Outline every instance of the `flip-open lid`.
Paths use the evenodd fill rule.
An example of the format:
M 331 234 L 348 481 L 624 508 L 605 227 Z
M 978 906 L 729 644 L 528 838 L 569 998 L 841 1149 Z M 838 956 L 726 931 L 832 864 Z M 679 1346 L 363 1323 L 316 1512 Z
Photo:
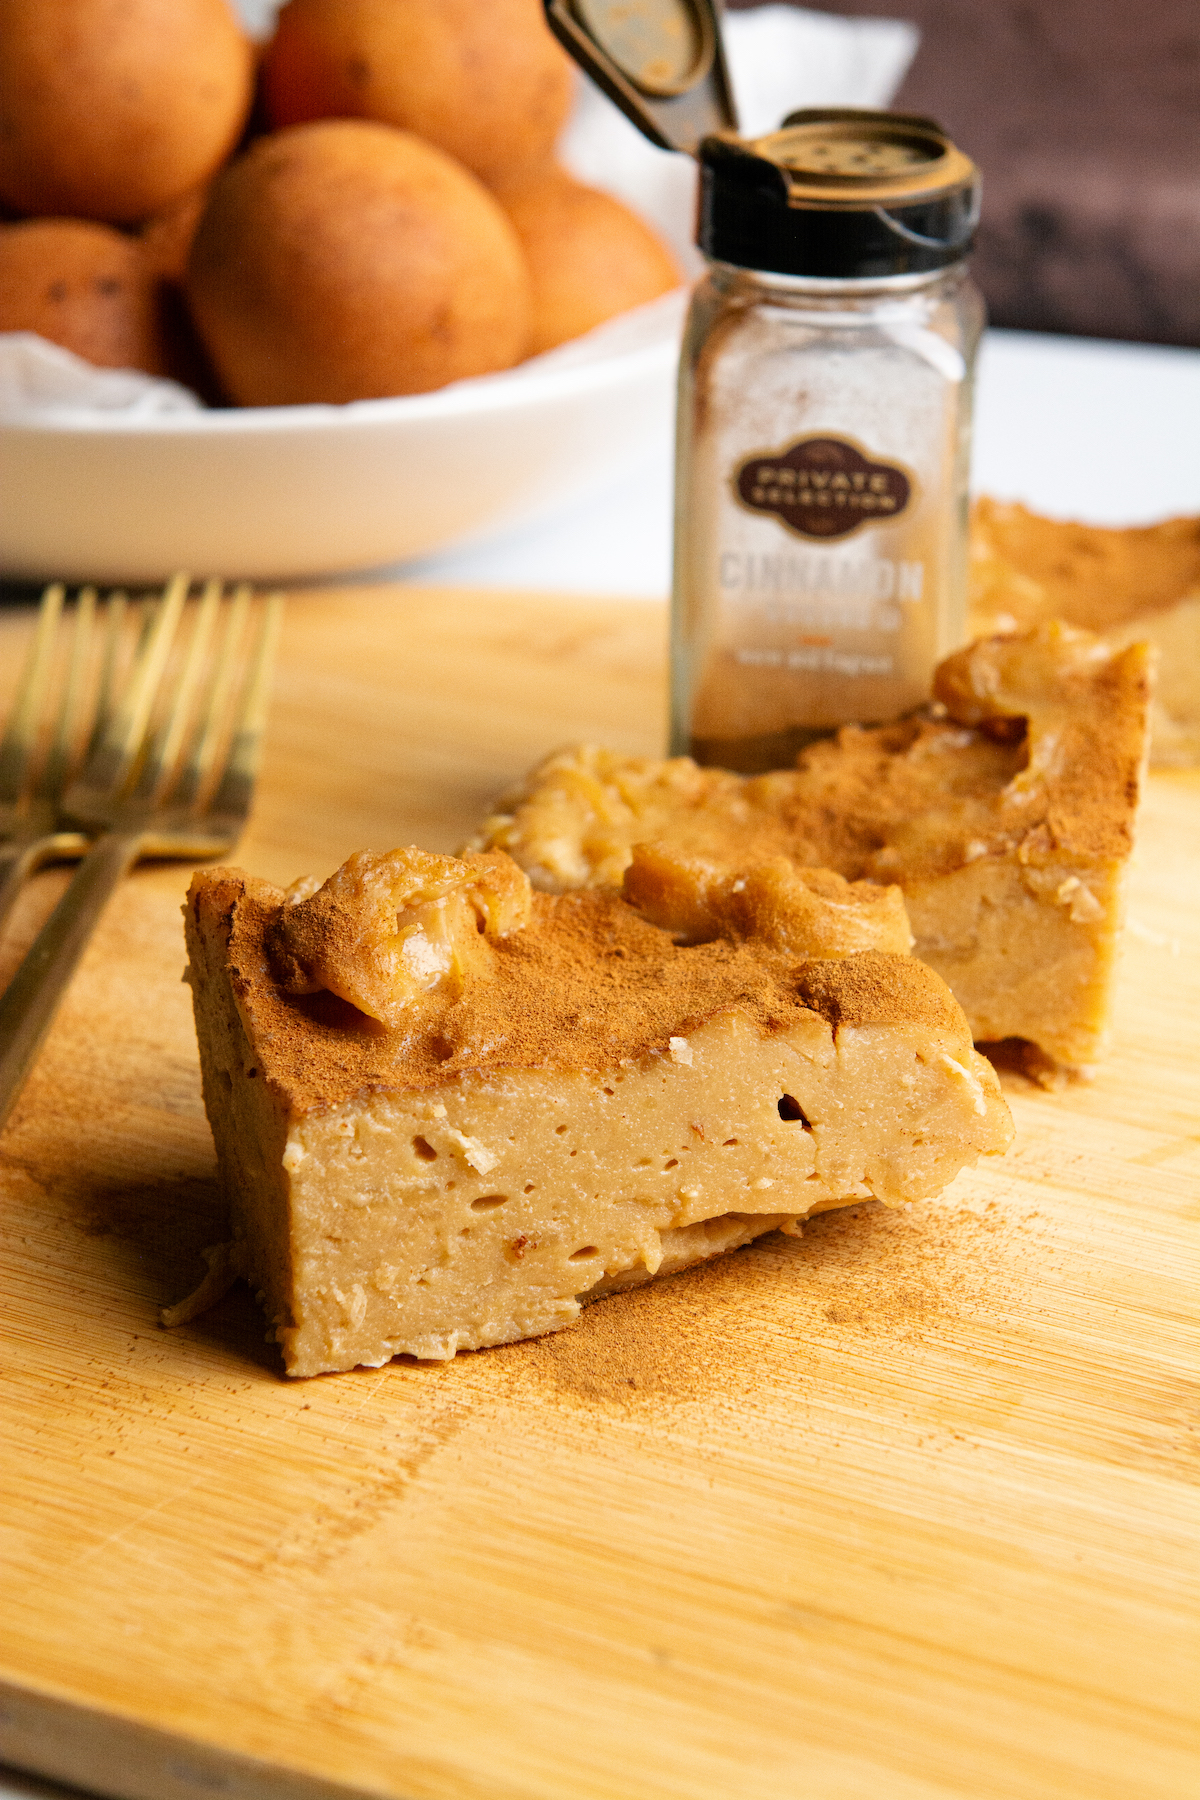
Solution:
M 663 148 L 696 155 L 702 139 L 716 132 L 737 130 L 737 117 L 724 54 L 717 0 L 544 0 L 548 24 L 570 54 L 648 139 Z
M 939 199 L 977 182 L 975 165 L 952 141 L 937 122 L 925 116 L 851 108 L 812 108 L 790 113 L 778 129 L 746 143 L 746 149 L 781 170 L 789 206 L 855 209 L 878 206 L 910 206 Z
M 698 243 L 709 258 L 743 267 L 814 278 L 869 279 L 934 271 L 961 260 L 968 252 L 978 219 L 980 183 L 977 168 L 934 121 L 923 116 L 850 108 L 825 108 L 792 113 L 778 130 L 747 141 L 728 133 L 711 135 L 700 147 L 702 179 Z
M 819 108 L 790 113 L 779 129 L 748 140 L 740 138 L 721 37 L 719 0 L 543 0 L 549 26 L 574 58 L 652 143 L 696 157 L 702 166 L 698 244 L 710 259 L 753 269 L 815 278 L 870 279 L 938 270 L 966 256 L 978 220 L 979 172 L 933 119 L 859 108 Z

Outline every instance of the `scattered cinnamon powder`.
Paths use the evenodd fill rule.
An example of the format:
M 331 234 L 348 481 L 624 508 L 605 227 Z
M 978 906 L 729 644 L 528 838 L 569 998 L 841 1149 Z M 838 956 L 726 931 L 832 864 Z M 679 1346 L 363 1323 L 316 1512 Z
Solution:
M 727 1256 L 588 1307 L 572 1331 L 485 1352 L 491 1381 L 495 1364 L 518 1380 L 547 1387 L 580 1404 L 660 1417 L 664 1408 L 695 1399 L 753 1409 L 765 1391 L 829 1391 L 830 1357 L 840 1371 L 846 1352 L 879 1356 L 900 1386 L 915 1365 L 927 1374 L 967 1318 L 1004 1316 L 1028 1309 L 1039 1282 L 1052 1281 L 1045 1231 L 1025 1206 L 997 1204 L 980 1194 L 970 1201 L 930 1201 L 896 1209 L 865 1201 L 807 1220 L 801 1237 L 771 1234 Z
M 796 991 L 805 1006 L 827 1019 L 836 1028 L 891 1022 L 932 1023 L 951 1031 L 957 1027 L 960 1011 L 948 988 L 932 970 L 918 961 L 911 966 L 920 973 L 920 980 L 897 984 L 890 978 L 894 958 L 870 952 L 839 962 L 810 960 L 797 971 Z

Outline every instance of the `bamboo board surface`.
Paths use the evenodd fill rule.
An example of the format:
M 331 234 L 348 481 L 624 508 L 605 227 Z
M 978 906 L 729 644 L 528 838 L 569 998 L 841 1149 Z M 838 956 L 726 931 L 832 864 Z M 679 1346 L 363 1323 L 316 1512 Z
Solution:
M 773 1236 L 707 1269 L 596 1305 L 570 1333 L 427 1367 L 407 1365 L 289 1384 L 246 1291 L 174 1334 L 156 1326 L 157 1309 L 189 1291 L 223 1225 L 181 965 L 182 868 L 141 870 L 114 900 L 0 1147 L 4 1283 L 0 1759 L 131 1800 L 369 1795 L 411 1800 L 1173 1800 L 1200 1789 L 1195 1298 L 1200 1175 L 1200 776 L 1151 780 L 1135 873 L 1113 1055 L 1093 1083 L 1052 1096 L 1009 1078 L 1018 1143 L 931 1202 L 826 1214 L 797 1241 Z M 663 618 L 659 607 L 397 589 L 301 593 L 291 600 L 257 813 L 237 859 L 274 880 L 328 871 L 353 849 L 411 841 L 452 849 L 490 796 L 552 745 L 583 736 L 654 754 L 663 732 Z M 63 879 L 40 878 L 3 946 L 8 968 Z M 0 679 L 11 680 L 28 614 L 0 621 Z

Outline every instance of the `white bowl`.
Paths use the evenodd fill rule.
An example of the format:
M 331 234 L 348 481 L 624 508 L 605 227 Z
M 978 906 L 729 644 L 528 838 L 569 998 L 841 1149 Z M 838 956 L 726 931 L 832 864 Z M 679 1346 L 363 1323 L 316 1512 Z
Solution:
M 482 539 L 551 511 L 612 476 L 628 453 L 671 430 L 679 336 L 685 296 L 679 291 L 513 370 L 421 395 L 348 404 L 122 415 L 66 409 L 0 420 L 0 569 L 8 578 L 154 582 L 182 567 L 194 574 L 281 580 L 372 568 Z
M 154 581 L 177 569 L 276 579 L 368 569 L 483 540 L 567 506 L 618 473 L 631 453 L 670 439 L 683 295 L 677 293 L 518 369 L 423 396 L 350 405 L 124 416 L 118 411 L 0 411 L 0 572 L 11 577 Z M 916 48 L 915 29 L 895 20 L 845 19 L 770 4 L 725 20 L 726 41 L 743 127 L 750 135 L 770 129 L 787 110 L 807 104 L 885 106 Z M 699 265 L 691 243 L 695 173 L 690 160 L 653 149 L 609 102 L 581 80 L 577 107 L 558 151 L 566 167 L 645 213 L 672 243 L 685 271 Z M 261 31 L 267 30 L 276 0 L 238 0 Z

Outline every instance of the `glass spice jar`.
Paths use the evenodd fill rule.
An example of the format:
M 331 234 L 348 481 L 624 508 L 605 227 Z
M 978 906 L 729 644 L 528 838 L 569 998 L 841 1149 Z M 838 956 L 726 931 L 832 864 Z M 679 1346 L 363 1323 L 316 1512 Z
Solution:
M 926 700 L 935 663 L 964 637 L 969 449 L 974 359 L 985 316 L 964 261 L 977 216 L 979 183 L 974 165 L 927 119 L 851 108 L 793 113 L 778 132 L 747 142 L 729 133 L 703 139 L 699 242 L 711 267 L 693 297 L 683 348 L 677 431 L 675 571 L 672 617 L 672 752 L 750 773 L 786 765 L 809 743 L 846 723 L 888 720 Z

